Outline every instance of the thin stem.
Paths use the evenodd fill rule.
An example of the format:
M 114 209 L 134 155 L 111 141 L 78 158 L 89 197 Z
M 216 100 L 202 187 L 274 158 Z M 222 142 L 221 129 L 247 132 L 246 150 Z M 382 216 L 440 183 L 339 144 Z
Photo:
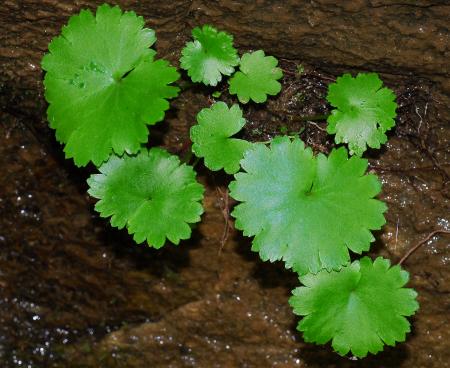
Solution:
M 322 131 L 326 131 L 327 130 L 323 128 L 316 123 L 312 121 L 309 121 L 310 124 L 313 125 L 318 129 Z
M 216 190 L 217 192 L 220 196 L 221 202 L 220 200 L 220 205 L 223 217 L 224 217 L 224 228 L 221 239 L 220 243 L 219 254 L 220 255 L 228 239 L 229 233 L 231 226 L 230 227 L 229 196 L 229 192 L 228 188 L 226 188 L 224 193 L 220 188 L 221 187 L 217 187 Z
M 434 230 L 436 231 L 431 232 L 426 238 L 420 241 L 414 246 L 402 257 L 398 263 L 398 265 L 402 265 L 408 258 L 408 257 L 429 240 L 433 237 L 438 234 L 450 234 L 450 231 L 446 230 Z
M 191 166 L 194 168 L 195 168 L 198 163 L 199 163 L 200 159 L 199 157 L 196 157 Z
M 189 147 L 189 149 L 184 157 L 182 157 L 180 161 L 182 162 L 180 163 L 183 163 L 187 165 L 191 162 L 193 155 L 192 151 Z

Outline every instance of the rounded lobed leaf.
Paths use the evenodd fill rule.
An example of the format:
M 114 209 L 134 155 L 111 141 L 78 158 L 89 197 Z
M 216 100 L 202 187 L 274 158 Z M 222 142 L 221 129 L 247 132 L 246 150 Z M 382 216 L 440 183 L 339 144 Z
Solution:
M 378 148 L 387 141 L 386 131 L 395 126 L 396 108 L 395 95 L 391 89 L 382 87 L 382 82 L 376 73 L 359 73 L 355 79 L 349 73 L 337 78 L 337 81 L 329 86 L 327 99 L 334 108 L 328 119 L 327 133 L 335 134 L 335 143 L 348 143 L 350 154 L 355 154 L 361 156 L 367 147 Z
M 344 147 L 332 151 L 328 157 L 322 154 L 314 157 L 310 148 L 306 148 L 300 139 L 291 140 L 287 137 L 278 137 L 272 141 L 270 147 L 260 144 L 256 144 L 245 152 L 241 165 L 245 172 L 240 172 L 235 175 L 235 181 L 230 183 L 230 196 L 243 203 L 236 206 L 232 214 L 236 219 L 235 226 L 243 231 L 245 236 L 255 236 L 251 250 L 258 251 L 262 259 L 273 261 L 283 259 L 288 267 L 301 274 L 310 272 L 315 273 L 322 269 L 337 269 L 349 262 L 349 250 L 358 253 L 368 250 L 374 238 L 369 230 L 380 229 L 385 222 L 383 213 L 386 209 L 385 203 L 373 198 L 381 191 L 381 185 L 376 176 L 371 174 L 365 174 L 367 167 L 367 161 L 358 157 L 349 158 Z
M 198 202 L 203 198 L 204 187 L 196 181 L 193 168 L 184 164 L 180 165 L 178 157 L 174 156 L 159 148 L 153 148 L 148 151 L 144 150 L 134 156 L 125 155 L 121 157 L 113 155 L 104 164 L 99 167 L 100 174 L 93 175 L 88 179 L 89 189 L 88 193 L 99 200 L 94 208 L 103 217 L 111 217 L 111 225 L 120 229 L 126 226 L 136 242 L 141 243 L 146 240 L 149 245 L 158 248 L 162 247 L 167 239 L 177 245 L 180 240 L 189 238 L 191 234 L 191 228 L 189 224 L 198 222 L 203 211 L 202 205 Z
M 281 85 L 277 80 L 282 78 L 283 74 L 281 69 L 277 67 L 278 61 L 274 56 L 265 56 L 264 51 L 259 50 L 252 53 L 247 53 L 242 56 L 240 66 L 240 71 L 236 72 L 229 82 L 229 87 L 230 94 L 236 94 L 241 103 L 247 103 L 250 99 L 258 103 L 264 103 L 267 99 L 267 95 L 275 95 L 279 93 L 281 89 Z
M 73 158 L 76 165 L 83 166 L 92 161 L 95 165 L 99 165 L 108 158 L 112 151 L 117 154 L 134 153 L 140 149 L 140 145 L 148 141 L 148 131 L 147 126 L 163 120 L 165 111 L 169 108 L 168 98 L 177 96 L 179 88 L 167 85 L 179 79 L 178 71 L 163 60 L 154 60 L 155 51 L 149 48 L 156 40 L 154 30 L 143 28 L 144 20 L 133 12 L 122 12 L 118 6 L 112 7 L 105 4 L 98 8 L 95 16 L 88 10 L 83 10 L 77 15 L 71 17 L 67 26 L 63 27 L 61 35 L 53 39 L 49 46 L 49 53 L 45 55 L 42 61 L 42 68 L 47 72 L 44 81 L 46 98 L 49 103 L 48 116 L 51 128 L 56 129 L 56 138 L 65 144 L 66 158 Z
M 383 350 L 383 344 L 394 346 L 396 342 L 404 342 L 406 333 L 410 332 L 410 325 L 405 316 L 411 316 L 418 310 L 419 306 L 416 300 L 417 293 L 413 289 L 403 288 L 408 280 L 408 273 L 397 266 L 390 267 L 390 261 L 379 257 L 373 263 L 370 258 L 365 257 L 343 268 L 338 272 L 322 270 L 317 275 L 309 274 L 304 276 L 299 279 L 305 286 L 295 289 L 289 301 L 296 315 L 305 316 L 298 325 L 298 330 L 303 332 L 305 341 L 324 344 L 331 340 L 334 350 L 343 356 L 351 351 L 354 356 L 361 358 L 366 356 L 369 352 L 375 354 Z
M 239 64 L 239 58 L 237 54 L 237 50 L 233 47 L 233 37 L 229 34 L 223 31 L 219 31 L 209 25 L 205 25 L 201 28 L 197 27 L 193 29 L 192 34 L 194 41 L 186 44 L 182 51 L 182 56 L 180 60 L 181 67 L 187 71 L 193 82 L 201 82 L 207 85 L 216 86 L 221 80 L 223 75 L 231 75 L 234 71 L 234 67 Z
M 224 169 L 226 173 L 231 174 L 236 173 L 239 169 L 239 162 L 243 157 L 244 152 L 252 145 L 247 141 L 230 137 L 239 132 L 245 124 L 245 120 L 242 116 L 242 112 L 238 105 L 234 105 L 230 108 L 223 102 L 217 102 L 209 108 L 202 109 L 197 116 L 198 125 L 193 126 L 190 131 L 191 139 L 193 143 L 192 149 L 196 156 L 204 158 L 205 166 L 214 171 Z

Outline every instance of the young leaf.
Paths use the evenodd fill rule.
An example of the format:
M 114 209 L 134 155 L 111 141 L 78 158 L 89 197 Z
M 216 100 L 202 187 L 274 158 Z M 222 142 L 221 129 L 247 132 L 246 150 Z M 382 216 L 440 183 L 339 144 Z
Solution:
M 160 148 L 153 148 L 148 151 L 144 150 L 134 156 L 125 155 L 122 157 L 112 156 L 99 168 L 100 174 L 93 175 L 87 180 L 90 187 L 88 193 L 92 196 L 99 199 L 95 207 L 102 217 L 111 217 L 111 225 L 120 229 L 126 226 L 136 242 L 141 243 L 146 240 L 151 247 L 159 248 L 164 245 L 166 239 L 177 245 L 181 239 L 188 239 L 191 234 L 190 223 L 198 222 L 203 211 L 200 201 L 203 197 L 204 190 L 202 185 L 196 182 L 194 170 L 190 166 L 180 165 L 179 157 L 173 156 Z
M 368 352 L 375 354 L 383 350 L 383 344 L 394 346 L 396 342 L 405 342 L 405 336 L 410 330 L 410 325 L 405 316 L 412 316 L 420 307 L 415 299 L 417 294 L 414 290 L 402 287 L 408 282 L 409 274 L 398 266 L 390 267 L 390 261 L 379 257 L 373 263 L 370 258 L 365 257 L 343 268 L 339 272 L 322 270 L 317 275 L 309 274 L 304 276 L 299 279 L 306 286 L 296 288 L 289 302 L 297 315 L 305 316 L 298 325 L 297 329 L 303 332 L 305 341 L 324 344 L 331 340 L 334 350 L 343 356 L 350 351 L 355 357 L 364 358 Z
M 277 80 L 282 78 L 283 74 L 281 69 L 277 67 L 278 60 L 272 56 L 265 56 L 264 51 L 259 50 L 252 53 L 247 53 L 242 56 L 240 66 L 240 71 L 236 72 L 229 82 L 230 88 L 229 87 L 230 94 L 236 94 L 241 103 L 247 103 L 250 99 L 257 103 L 261 103 L 267 101 L 267 95 L 275 95 L 279 93 L 281 89 L 281 85 Z
M 105 4 L 98 8 L 95 16 L 88 10 L 83 10 L 77 15 L 71 17 L 67 26 L 62 29 L 62 34 L 52 40 L 49 46 L 49 53 L 44 56 L 41 67 L 47 71 L 44 82 L 46 99 L 49 103 L 48 116 L 51 127 L 55 129 L 57 139 L 66 144 L 65 150 L 67 158 L 73 158 L 77 166 L 84 166 L 90 161 L 99 166 L 113 151 L 120 156 L 123 152 L 135 153 L 148 138 L 147 125 L 163 120 L 165 111 L 170 107 L 167 99 L 177 96 L 179 88 L 167 85 L 179 79 L 178 71 L 163 60 L 154 60 L 155 51 L 148 48 L 156 41 L 154 30 L 143 28 L 144 20 L 133 12 L 123 12 L 117 7 L 111 7 Z
M 236 206 L 232 214 L 236 219 L 235 227 L 244 231 L 245 236 L 255 236 L 251 249 L 259 252 L 262 259 L 272 261 L 283 259 L 288 267 L 302 275 L 309 272 L 316 273 L 323 268 L 330 269 L 338 269 L 349 261 L 349 249 L 357 253 L 368 250 L 374 238 L 369 230 L 380 229 L 385 222 L 383 212 L 387 209 L 384 203 L 373 198 L 380 192 L 381 186 L 376 176 L 371 174 L 365 175 L 368 161 L 355 156 L 349 159 L 345 147 L 332 151 L 328 157 L 322 154 L 314 157 L 310 148 L 306 148 L 300 139 L 291 140 L 287 137 L 277 137 L 271 143 L 270 148 L 258 143 L 245 152 L 241 165 L 245 172 L 236 173 L 234 181 L 230 183 L 231 196 L 242 203 Z
M 239 65 L 239 58 L 237 54 L 237 50 L 233 47 L 233 37 L 229 34 L 223 31 L 219 31 L 209 25 L 205 25 L 201 28 L 197 27 L 193 29 L 192 34 L 194 41 L 186 44 L 182 51 L 182 56 L 180 59 L 181 67 L 187 71 L 193 82 L 202 82 L 206 85 L 216 86 L 222 79 L 222 75 L 231 75 L 234 71 L 234 66 Z
M 344 142 L 349 144 L 350 154 L 355 154 L 361 156 L 368 146 L 372 148 L 380 148 L 380 145 L 387 141 L 386 131 L 395 126 L 396 109 L 395 94 L 388 88 L 382 88 L 382 82 L 376 73 L 369 73 L 365 74 L 359 73 L 356 78 L 352 78 L 350 74 L 345 74 L 337 79 L 336 83 L 330 84 L 328 92 L 327 99 L 330 103 L 335 108 L 327 120 L 328 121 L 327 132 L 331 134 L 335 134 L 335 142 L 340 143 Z
M 205 166 L 214 171 L 224 169 L 226 173 L 231 174 L 236 173 L 239 169 L 239 162 L 243 157 L 244 152 L 252 145 L 247 141 L 230 137 L 239 132 L 245 124 L 245 120 L 242 116 L 242 112 L 237 104 L 233 105 L 230 109 L 224 102 L 217 102 L 209 108 L 202 109 L 197 116 L 198 125 L 193 126 L 190 131 L 191 139 L 193 143 L 192 150 L 196 156 L 204 158 Z

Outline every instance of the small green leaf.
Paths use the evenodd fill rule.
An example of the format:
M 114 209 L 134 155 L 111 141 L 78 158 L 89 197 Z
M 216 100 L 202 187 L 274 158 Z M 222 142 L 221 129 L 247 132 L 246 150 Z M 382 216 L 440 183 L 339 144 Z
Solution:
M 112 156 L 99 168 L 100 174 L 93 175 L 87 180 L 90 187 L 88 193 L 99 200 L 95 207 L 102 217 L 111 217 L 111 225 L 120 229 L 126 226 L 136 242 L 141 243 L 146 240 L 150 246 L 157 248 L 162 247 L 167 239 L 177 245 L 181 239 L 188 239 L 192 233 L 189 224 L 200 221 L 200 216 L 203 211 L 202 206 L 199 202 L 203 197 L 204 187 L 196 181 L 194 169 L 184 164 L 180 165 L 179 157 L 173 156 L 160 148 L 153 148 L 148 151 L 144 150 L 135 156 L 124 155 L 123 157 Z
M 85 166 L 90 160 L 97 166 L 108 158 L 112 151 L 119 155 L 125 153 L 135 153 L 140 149 L 140 145 L 148 141 L 148 131 L 147 126 L 163 120 L 165 111 L 169 108 L 168 98 L 177 96 L 179 88 L 167 85 L 179 79 L 178 71 L 163 60 L 154 60 L 155 51 L 148 48 L 156 41 L 154 30 L 143 28 L 144 20 L 133 12 L 122 13 L 119 7 L 111 7 L 105 4 L 98 8 L 95 16 L 88 10 L 83 10 L 77 15 L 71 17 L 67 26 L 63 27 L 61 35 L 53 39 L 49 46 L 49 53 L 43 57 L 42 66 L 47 72 L 45 78 L 45 97 L 49 103 L 48 116 L 51 127 L 56 129 L 56 139 L 66 144 L 65 150 L 67 158 L 73 158 L 77 166 Z
M 192 149 L 197 157 L 203 157 L 205 162 L 205 166 L 214 171 L 219 170 L 223 168 L 228 174 L 236 173 L 239 169 L 239 162 L 243 157 L 244 152 L 252 145 L 247 141 L 230 137 L 239 132 L 245 124 L 245 120 L 242 116 L 242 112 L 238 105 L 234 105 L 229 109 L 227 105 L 223 102 L 217 102 L 209 108 L 202 109 L 197 116 L 198 125 L 192 127 L 190 133 L 193 144 Z
M 368 146 L 372 148 L 380 148 L 380 145 L 386 143 L 387 139 L 385 132 L 395 126 L 396 108 L 395 95 L 391 89 L 382 87 L 382 82 L 376 73 L 359 73 L 355 79 L 349 74 L 345 74 L 337 79 L 336 83 L 330 84 L 327 99 L 335 109 L 328 118 L 327 132 L 335 135 L 335 143 L 348 143 L 350 154 L 355 154 L 361 156 Z
M 222 79 L 222 75 L 231 75 L 234 71 L 234 66 L 239 65 L 239 58 L 237 54 L 237 50 L 233 47 L 233 37 L 229 34 L 223 31 L 219 31 L 209 25 L 205 25 L 201 28 L 197 27 L 193 29 L 192 34 L 194 41 L 186 44 L 182 51 L 182 56 L 180 59 L 181 67 L 187 71 L 193 82 L 202 82 L 206 85 L 216 86 Z
M 303 65 L 301 64 L 297 64 L 296 67 L 296 76 L 299 77 L 304 73 L 305 69 Z
M 245 172 L 240 172 L 235 175 L 235 181 L 230 183 L 231 196 L 242 203 L 235 207 L 232 216 L 236 218 L 235 226 L 244 231 L 245 236 L 255 236 L 251 250 L 258 251 L 262 259 L 273 261 L 283 259 L 288 267 L 301 274 L 310 272 L 315 273 L 322 269 L 338 269 L 349 262 L 349 249 L 357 253 L 368 250 L 374 238 L 370 230 L 380 229 L 385 222 L 383 213 L 386 209 L 385 203 L 373 198 L 381 191 L 381 185 L 376 176 L 372 174 L 365 174 L 368 161 L 355 156 L 349 159 L 345 147 L 332 151 L 328 157 L 322 154 L 314 157 L 310 148 L 305 148 L 304 144 L 298 137 L 291 141 L 288 137 L 277 137 L 271 143 L 270 148 L 262 144 L 253 144 L 252 148 L 246 151 L 240 163 Z
M 383 350 L 383 344 L 394 346 L 396 342 L 405 342 L 406 333 L 410 332 L 410 325 L 405 316 L 411 316 L 418 310 L 419 306 L 416 300 L 417 293 L 412 289 L 402 287 L 408 282 L 409 274 L 398 266 L 390 267 L 390 261 L 379 257 L 372 263 L 371 258 L 365 257 L 343 268 L 339 272 L 322 270 L 317 275 L 309 274 L 301 277 L 300 281 L 305 285 L 294 290 L 289 302 L 297 315 L 305 316 L 298 325 L 298 330 L 303 332 L 305 341 L 324 344 L 331 340 L 334 350 L 343 356 L 350 351 L 355 357 L 364 358 L 369 352 L 375 354 Z
M 275 95 L 279 93 L 281 89 L 281 85 L 277 80 L 282 78 L 283 74 L 281 69 L 277 67 L 278 62 L 276 58 L 272 56 L 265 56 L 264 51 L 259 50 L 252 53 L 246 53 L 241 57 L 240 71 L 236 72 L 229 82 L 230 88 L 230 94 L 237 94 L 238 98 L 241 103 L 247 103 L 250 99 L 257 103 L 261 103 L 267 101 L 267 95 Z

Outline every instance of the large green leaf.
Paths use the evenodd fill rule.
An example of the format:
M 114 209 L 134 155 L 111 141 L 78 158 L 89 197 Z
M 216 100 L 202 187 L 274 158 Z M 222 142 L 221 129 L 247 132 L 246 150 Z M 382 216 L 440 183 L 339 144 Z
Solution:
M 153 148 L 148 151 L 144 150 L 135 156 L 124 155 L 122 158 L 114 155 L 99 168 L 100 174 L 93 175 L 88 179 L 89 189 L 88 193 L 99 200 L 95 207 L 102 217 L 111 217 L 111 225 L 120 229 L 126 226 L 129 233 L 134 235 L 134 239 L 138 244 L 147 241 L 149 245 L 159 249 L 164 245 L 166 238 L 176 245 L 180 240 L 189 238 L 191 234 L 190 223 L 198 222 L 203 211 L 200 201 L 203 197 L 204 187 L 196 181 L 194 171 L 191 166 L 181 165 L 178 157 L 174 156 L 159 148 Z
M 328 133 L 335 134 L 335 139 L 336 143 L 348 143 L 351 154 L 361 155 L 366 150 L 368 146 L 372 148 L 380 148 L 380 145 L 387 141 L 386 131 L 390 129 L 395 125 L 396 109 L 395 94 L 388 88 L 382 88 L 382 82 L 376 73 L 359 73 L 355 79 L 349 74 L 345 74 L 337 79 L 336 83 L 330 84 L 327 99 L 331 105 L 336 108 L 329 117 L 327 129 Z
M 223 102 L 217 102 L 209 108 L 202 109 L 197 116 L 198 125 L 194 125 L 190 130 L 190 134 L 193 144 L 192 149 L 196 156 L 204 158 L 205 166 L 214 171 L 223 169 L 229 174 L 235 173 L 240 169 L 239 162 L 243 157 L 244 152 L 251 146 L 251 143 L 245 140 L 233 138 L 229 138 L 239 132 L 245 124 L 245 120 L 242 116 L 242 112 L 238 105 L 234 105 L 230 108 Z
M 269 148 L 262 144 L 257 144 L 245 152 L 241 165 L 245 172 L 240 172 L 235 175 L 235 180 L 230 184 L 231 196 L 242 203 L 235 208 L 232 214 L 236 219 L 236 227 L 244 231 L 244 235 L 255 236 L 252 249 L 259 252 L 262 259 L 272 261 L 283 259 L 289 267 L 302 274 L 310 272 L 315 273 L 322 269 L 338 269 L 350 261 L 348 249 L 358 253 L 368 250 L 374 238 L 369 230 L 380 229 L 385 222 L 383 213 L 386 209 L 385 204 L 374 198 L 381 190 L 381 185 L 376 176 L 372 174 L 366 175 L 367 161 L 356 156 L 349 159 L 345 147 L 332 151 L 328 158 L 323 153 L 314 158 L 311 149 L 305 147 L 302 140 L 280 137 L 273 140 Z
M 396 342 L 405 341 L 405 334 L 410 331 L 409 321 L 404 317 L 413 315 L 419 306 L 416 300 L 417 293 L 412 289 L 402 287 L 408 282 L 408 273 L 398 266 L 390 267 L 390 261 L 379 257 L 373 263 L 369 257 L 365 257 L 338 271 L 329 272 L 324 270 L 315 275 L 309 274 L 304 276 L 299 279 L 306 286 L 295 289 L 289 302 L 297 315 L 305 316 L 298 325 L 298 330 L 303 332 L 305 341 L 323 344 L 331 340 L 333 348 L 341 355 L 345 355 L 350 351 L 355 356 L 361 358 L 366 356 L 368 352 L 375 354 L 383 349 L 384 344 L 394 346 Z
M 233 47 L 233 37 L 229 34 L 223 31 L 219 31 L 209 25 L 205 25 L 201 28 L 197 27 L 193 29 L 192 34 L 194 41 L 186 44 L 182 51 L 182 56 L 180 59 L 181 67 L 187 71 L 193 82 L 202 82 L 207 85 L 215 86 L 222 80 L 222 75 L 231 75 L 234 71 L 234 67 L 239 64 L 239 58 L 237 54 L 237 50 Z
M 143 28 L 144 20 L 133 12 L 122 12 L 119 8 L 103 5 L 98 8 L 95 16 L 88 10 L 83 10 L 77 15 L 71 17 L 67 26 L 63 28 L 61 35 L 53 39 L 49 46 L 49 53 L 44 56 L 41 67 L 47 71 L 44 82 L 46 99 L 49 103 L 48 116 L 51 127 L 56 130 L 57 139 L 66 144 L 65 150 L 67 158 L 73 158 L 77 166 L 84 166 L 90 161 L 97 165 L 101 164 L 113 151 L 117 154 L 138 152 L 141 144 L 147 142 L 148 136 L 147 125 L 163 120 L 165 111 L 170 107 L 167 99 L 177 96 L 179 88 L 167 85 L 179 79 L 178 71 L 163 60 L 154 60 L 155 51 L 148 48 L 156 41 L 154 30 Z

